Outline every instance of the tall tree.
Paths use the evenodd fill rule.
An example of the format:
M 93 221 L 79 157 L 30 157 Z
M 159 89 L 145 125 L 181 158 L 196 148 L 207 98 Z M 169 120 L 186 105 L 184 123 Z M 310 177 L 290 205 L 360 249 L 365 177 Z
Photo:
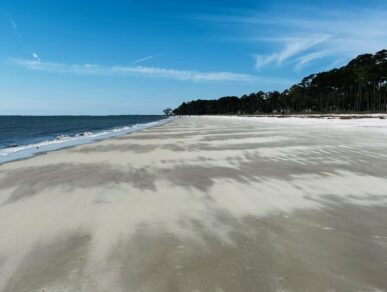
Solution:
M 251 114 L 287 111 L 298 112 L 332 112 L 336 111 L 345 112 L 352 111 L 356 112 L 367 111 L 387 111 L 387 50 L 383 50 L 373 54 L 366 54 L 360 55 L 341 68 L 310 75 L 302 79 L 300 83 L 292 86 L 281 93 L 276 91 L 266 93 L 261 91 L 244 95 L 240 98 L 233 96 L 222 97 L 216 100 L 197 100 L 181 104 L 173 113 L 184 115 L 189 114 L 201 115 L 206 114 Z

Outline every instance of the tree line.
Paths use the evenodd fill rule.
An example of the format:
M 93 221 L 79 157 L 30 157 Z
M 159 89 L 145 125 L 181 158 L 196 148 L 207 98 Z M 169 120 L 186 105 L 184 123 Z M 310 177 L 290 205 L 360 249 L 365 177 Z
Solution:
M 365 111 L 370 112 L 387 111 L 387 50 L 383 50 L 373 54 L 366 54 L 360 55 L 352 60 L 345 66 L 325 72 L 310 75 L 302 79 L 302 81 L 281 92 L 277 91 L 265 92 L 261 91 L 240 97 L 232 96 L 222 97 L 216 100 L 195 100 L 183 103 L 172 112 L 177 115 L 205 115 L 228 114 L 286 113 L 291 112 L 359 112 Z

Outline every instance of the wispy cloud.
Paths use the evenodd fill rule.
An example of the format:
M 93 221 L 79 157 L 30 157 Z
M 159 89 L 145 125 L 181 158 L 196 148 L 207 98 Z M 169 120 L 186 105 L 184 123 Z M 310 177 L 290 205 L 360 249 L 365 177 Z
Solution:
M 311 48 L 315 47 L 315 46 L 328 40 L 330 36 L 327 35 L 323 36 L 317 36 L 313 38 L 306 38 L 302 39 L 298 38 L 287 40 L 286 39 L 284 47 L 281 51 L 266 55 L 255 55 L 256 62 L 255 66 L 257 69 L 261 69 L 264 66 L 268 65 L 272 63 L 276 63 L 277 65 L 281 65 L 285 61 L 292 57 L 296 56 Z M 314 59 L 310 56 L 309 61 L 308 58 L 301 59 L 300 63 L 304 64 Z
M 134 61 L 131 63 L 136 64 L 141 63 L 149 60 L 152 59 L 156 58 L 160 56 L 160 54 L 156 54 L 158 55 L 152 55 L 141 58 Z
M 19 28 L 15 20 L 12 16 L 9 16 L 9 20 L 11 28 L 20 39 L 21 36 L 19 30 Z
M 382 8 L 366 9 L 354 5 L 346 10 L 334 9 L 327 10 L 322 8 L 300 7 L 294 6 L 288 7 L 282 11 L 278 9 L 274 12 L 268 13 L 246 10 L 213 15 L 201 15 L 198 19 L 215 23 L 219 23 L 221 28 L 232 28 L 226 34 L 225 40 L 241 42 L 245 41 L 257 44 L 257 54 L 253 55 L 255 62 L 255 67 L 261 71 L 265 66 L 288 67 L 299 69 L 314 63 L 317 59 L 324 59 L 326 64 L 336 64 L 335 60 L 349 60 L 358 54 L 375 52 L 387 48 L 387 7 Z M 326 66 L 322 65 L 321 69 Z
M 323 58 L 332 54 L 332 51 L 327 49 L 325 50 L 317 51 L 303 55 L 297 59 L 297 63 L 295 66 L 296 69 L 300 69 L 305 65 L 315 60 Z
M 40 71 L 55 73 L 62 73 L 82 75 L 139 75 L 153 77 L 159 77 L 177 80 L 188 81 L 239 81 L 243 82 L 252 81 L 256 81 L 256 77 L 252 75 L 229 72 L 204 72 L 155 67 L 133 66 L 104 66 L 93 64 L 71 64 L 48 62 L 44 62 L 34 57 L 33 60 L 13 58 L 9 59 L 12 63 L 26 69 Z
M 40 62 L 40 58 L 38 54 L 35 52 L 34 53 L 33 51 L 32 56 L 34 59 L 35 60 L 39 62 Z

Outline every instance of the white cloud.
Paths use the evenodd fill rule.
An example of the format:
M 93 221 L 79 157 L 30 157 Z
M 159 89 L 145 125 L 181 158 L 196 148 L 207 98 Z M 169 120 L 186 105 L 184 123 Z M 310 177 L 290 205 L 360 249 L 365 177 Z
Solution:
M 255 66 L 258 70 L 267 65 L 274 63 L 278 65 L 282 65 L 285 61 L 293 57 L 299 56 L 302 53 L 320 44 L 329 40 L 330 36 L 326 35 L 322 35 L 324 36 L 319 36 L 306 38 L 302 39 L 303 38 L 286 39 L 284 47 L 281 51 L 268 55 L 255 55 L 256 62 Z M 313 60 L 313 55 L 309 54 L 302 57 L 300 57 L 300 65 L 305 64 Z M 309 61 L 307 56 L 309 55 Z
M 305 51 L 306 50 L 326 41 L 330 38 L 329 37 L 328 34 L 324 36 L 318 36 L 314 38 L 308 38 L 299 40 L 295 40 L 287 44 L 285 48 L 282 52 L 279 53 L 278 59 L 278 63 L 280 64 L 289 58 L 299 54 L 300 53 Z
M 42 62 L 34 56 L 34 60 L 19 59 L 15 58 L 9 60 L 14 64 L 30 70 L 41 71 L 56 73 L 63 73 L 83 75 L 140 75 L 152 77 L 159 77 L 177 80 L 190 81 L 257 81 L 256 77 L 252 75 L 229 72 L 203 72 L 154 67 L 134 66 L 104 66 L 92 64 L 70 64 L 47 62 Z
M 40 62 L 40 58 L 38 54 L 34 52 L 32 54 L 33 59 L 39 62 Z
M 273 62 L 278 58 L 277 54 L 272 54 L 268 55 L 254 55 L 256 62 L 255 66 L 257 70 L 258 70 L 267 65 Z
M 328 50 L 322 50 L 320 51 L 316 51 L 302 56 L 297 59 L 297 63 L 295 67 L 298 69 L 302 68 L 302 67 L 310 62 L 318 59 L 323 58 L 332 54 L 332 51 Z
M 151 56 L 147 56 L 136 60 L 131 63 L 136 64 L 144 62 L 149 60 L 160 56 L 161 55 L 149 55 Z
M 226 37 L 225 40 L 239 42 L 243 41 L 255 43 L 262 53 L 254 55 L 256 68 L 261 69 L 266 66 L 272 65 L 281 66 L 289 66 L 299 69 L 312 63 L 316 60 L 325 58 L 327 64 L 333 64 L 332 61 L 344 58 L 346 62 L 357 55 L 367 53 L 372 53 L 387 48 L 387 11 L 384 7 L 368 9 L 354 5 L 345 10 L 335 9 L 327 10 L 310 7 L 292 5 L 269 13 L 244 10 L 221 15 L 203 16 L 199 19 L 221 24 L 221 27 L 233 28 L 233 32 L 227 31 L 225 35 L 233 37 Z M 233 25 L 223 25 L 228 22 Z M 326 67 L 322 65 L 320 69 Z

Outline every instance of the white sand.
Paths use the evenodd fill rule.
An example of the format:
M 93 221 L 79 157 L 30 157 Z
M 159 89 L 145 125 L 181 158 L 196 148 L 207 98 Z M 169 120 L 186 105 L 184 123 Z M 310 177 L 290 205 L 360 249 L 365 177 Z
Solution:
M 119 138 L 50 153 L 26 160 L 0 165 L 0 291 L 157 291 L 257 291 L 306 291 L 387 289 L 387 255 L 387 120 L 376 119 L 346 120 L 333 120 L 286 118 L 193 117 L 177 119 L 169 124 Z

